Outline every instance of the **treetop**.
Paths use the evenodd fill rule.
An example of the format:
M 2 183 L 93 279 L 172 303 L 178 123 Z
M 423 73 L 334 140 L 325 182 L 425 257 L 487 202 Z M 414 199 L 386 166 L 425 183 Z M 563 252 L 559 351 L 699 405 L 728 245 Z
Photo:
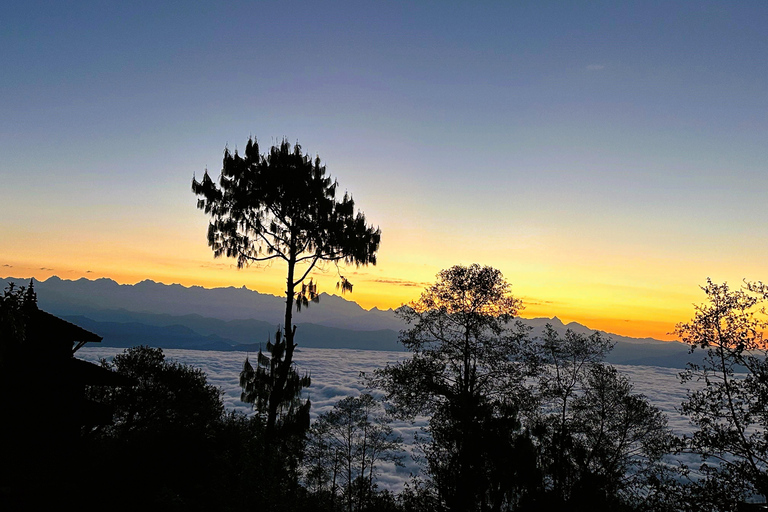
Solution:
M 217 258 L 223 255 L 237 259 L 237 266 L 241 268 L 251 263 L 279 258 L 291 264 L 306 262 L 310 268 L 296 283 L 301 282 L 315 264 L 325 261 L 359 265 L 375 264 L 377 251 L 380 243 L 380 230 L 368 225 L 362 212 L 356 211 L 352 197 L 346 192 L 340 200 L 336 199 L 338 183 L 326 174 L 326 169 L 319 157 L 313 159 L 303 153 L 299 143 L 293 146 L 284 139 L 280 145 L 272 146 L 268 153 L 261 153 L 256 139 L 250 138 L 243 155 L 225 149 L 221 174 L 217 185 L 206 172 L 200 182 L 193 178 L 192 191 L 200 197 L 197 206 L 211 216 L 208 234 L 208 242 Z
M 441 271 L 437 275 L 437 281 L 425 289 L 420 298 L 408 306 L 417 312 L 438 311 L 448 314 L 469 314 L 510 319 L 523 308 L 521 300 L 513 297 L 510 292 L 511 287 L 499 270 L 492 267 L 473 264 L 469 266 L 457 265 Z

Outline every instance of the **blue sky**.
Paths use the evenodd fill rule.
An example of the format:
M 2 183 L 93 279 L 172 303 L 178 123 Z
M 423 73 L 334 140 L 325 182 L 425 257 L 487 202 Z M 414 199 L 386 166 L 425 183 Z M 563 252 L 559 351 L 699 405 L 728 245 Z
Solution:
M 148 277 L 167 282 L 242 285 L 279 293 L 280 270 L 236 272 L 211 258 L 204 237 L 206 221 L 189 189 L 192 173 L 218 174 L 223 147 L 242 148 L 251 134 L 265 146 L 284 137 L 321 158 L 384 235 L 378 268 L 360 272 L 355 297 L 365 305 L 390 305 L 411 297 L 443 267 L 476 261 L 499 267 L 529 304 L 553 304 L 542 312 L 598 325 L 602 320 L 640 322 L 685 320 L 707 275 L 719 280 L 762 279 L 767 273 L 768 225 L 765 218 L 768 106 L 768 5 L 764 2 L 386 2 L 232 2 L 28 3 L 0 6 L 0 175 L 4 181 L 0 250 L 9 274 L 102 275 L 130 283 Z M 401 279 L 401 286 L 372 284 Z

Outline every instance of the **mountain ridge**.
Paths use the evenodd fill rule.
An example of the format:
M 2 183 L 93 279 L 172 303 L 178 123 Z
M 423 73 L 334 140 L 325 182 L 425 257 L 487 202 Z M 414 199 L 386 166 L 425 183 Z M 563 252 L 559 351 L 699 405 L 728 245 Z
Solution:
M 206 288 L 194 285 L 189 287 L 174 283 L 169 285 L 146 279 L 133 285 L 120 284 L 109 278 L 68 280 L 53 276 L 46 280 L 34 281 L 40 307 L 54 314 L 76 314 L 83 309 L 123 309 L 140 312 L 160 312 L 175 315 L 195 313 L 208 317 L 230 320 L 256 318 L 277 324 L 283 322 L 285 305 L 284 298 L 248 289 L 232 287 Z M 320 302 L 293 315 L 297 323 L 314 323 L 331 327 L 348 328 L 359 330 L 375 330 L 393 328 L 399 321 L 395 320 L 394 311 L 375 308 L 366 310 L 356 303 L 335 295 L 322 292 L 320 296 Z M 30 278 L 0 278 L 0 285 L 4 289 L 10 281 L 19 285 L 27 285 Z
M 109 278 L 68 280 L 53 276 L 45 281 L 35 281 L 38 303 L 42 309 L 71 321 L 74 317 L 87 325 L 82 326 L 103 336 L 105 346 L 121 346 L 144 343 L 159 344 L 166 348 L 190 348 L 218 350 L 238 350 L 263 344 L 283 322 L 284 298 L 251 290 L 245 287 L 206 288 L 199 286 L 168 285 L 147 279 L 133 285 L 120 284 Z M 335 295 L 321 293 L 319 302 L 294 314 L 294 321 L 299 327 L 299 346 L 322 348 L 354 348 L 380 350 L 402 350 L 397 341 L 398 333 L 407 326 L 392 310 L 365 309 L 356 303 Z M 682 367 L 689 358 L 687 345 L 648 338 L 633 338 L 604 332 L 616 343 L 607 360 L 614 363 Z M 540 335 L 547 323 L 562 334 L 568 328 L 580 334 L 591 334 L 596 331 L 576 322 L 565 324 L 556 316 L 552 318 L 515 319 L 530 327 L 533 335 Z M 18 285 L 26 285 L 30 279 L 0 278 L 0 284 L 4 289 L 11 280 Z

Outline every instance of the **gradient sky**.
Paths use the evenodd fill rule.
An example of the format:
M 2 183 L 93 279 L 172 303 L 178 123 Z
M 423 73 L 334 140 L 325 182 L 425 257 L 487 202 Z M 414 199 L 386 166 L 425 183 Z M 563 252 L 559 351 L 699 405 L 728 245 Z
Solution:
M 766 203 L 768 149 L 768 2 L 203 2 L 5 2 L 0 7 L 0 275 L 22 277 L 109 277 L 126 284 L 146 279 L 209 286 L 242 286 L 279 295 L 283 288 L 285 267 L 234 269 L 231 261 L 213 259 L 205 239 L 207 220 L 190 189 L 193 173 L 218 175 L 224 147 L 243 148 L 250 134 L 265 148 L 285 137 L 320 158 L 383 235 L 378 266 L 355 270 L 353 299 L 365 307 L 393 307 L 415 298 L 441 268 L 475 262 L 499 267 L 527 306 L 522 316 L 552 316 L 621 334 L 667 338 L 675 323 L 690 319 L 707 276 L 718 282 L 768 279 Z M 321 291 L 333 292 L 337 274 L 334 267 L 319 275 Z

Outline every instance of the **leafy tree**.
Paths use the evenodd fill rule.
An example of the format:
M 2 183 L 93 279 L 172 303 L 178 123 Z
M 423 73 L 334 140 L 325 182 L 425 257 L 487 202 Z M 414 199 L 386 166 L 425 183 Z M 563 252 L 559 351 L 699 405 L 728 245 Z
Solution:
M 305 437 L 310 425 L 310 400 L 303 400 L 301 396 L 302 389 L 310 385 L 311 380 L 309 375 L 300 376 L 295 367 L 291 366 L 284 386 L 284 400 L 279 404 L 277 422 L 275 426 L 281 435 L 273 441 L 277 449 L 267 455 L 273 459 L 273 467 L 281 466 L 286 473 L 282 481 L 294 489 L 298 484 L 298 472 L 304 449 Z M 277 381 L 280 362 L 284 360 L 285 344 L 281 343 L 281 331 L 277 330 L 274 344 L 269 340 L 266 345 L 268 356 L 259 350 L 254 368 L 247 357 L 240 375 L 240 384 L 242 388 L 241 401 L 253 404 L 258 416 L 263 421 L 267 420 L 269 408 L 269 401 Z
M 363 394 L 358 397 L 348 397 L 337 403 L 332 410 L 319 416 L 311 431 L 307 462 L 307 481 L 318 493 L 327 495 L 330 499 L 330 509 L 334 508 L 338 492 L 341 492 L 348 511 L 370 509 L 374 499 L 378 463 L 387 461 L 402 465 L 401 449 L 402 439 L 394 433 L 378 402 L 369 394 Z
M 283 449 L 275 449 L 275 439 L 266 439 L 264 420 L 258 414 L 249 416 L 239 413 L 229 413 L 224 416 L 214 439 L 213 455 L 206 482 L 215 494 L 216 502 L 206 510 L 247 510 L 254 509 L 275 512 L 280 511 L 317 510 L 313 503 L 317 501 L 298 484 L 295 466 L 291 467 L 291 461 L 286 461 L 286 455 L 293 456 L 294 452 Z M 288 443 L 281 443 L 281 448 L 286 448 Z
M 102 366 L 134 380 L 135 386 L 107 387 L 93 386 L 89 393 L 100 402 L 111 406 L 115 412 L 113 424 L 101 427 L 109 436 L 125 437 L 130 435 L 155 436 L 165 432 L 171 432 L 171 436 L 176 436 L 180 430 L 205 432 L 221 418 L 224 410 L 220 389 L 207 383 L 207 376 L 202 370 L 166 359 L 162 349 L 143 346 L 127 348 L 123 353 L 116 355 L 112 361 L 102 360 Z
M 216 256 L 236 257 L 238 268 L 279 258 L 287 264 L 286 297 L 284 335 L 276 343 L 272 358 L 275 362 L 274 376 L 267 407 L 267 433 L 274 433 L 280 411 L 285 401 L 291 402 L 294 398 L 287 386 L 291 375 L 295 346 L 295 327 L 291 324 L 294 303 L 299 308 L 318 299 L 316 284 L 303 282 L 315 266 L 330 262 L 362 265 L 375 264 L 380 240 L 380 230 L 367 225 L 363 213 L 355 212 L 354 201 L 346 192 L 340 201 L 336 199 L 337 182 L 328 177 L 318 156 L 314 161 L 304 154 L 298 144 L 293 147 L 285 140 L 278 146 L 273 146 L 267 154 L 260 154 L 257 140 L 249 139 L 243 156 L 225 149 L 221 175 L 217 186 L 206 172 L 201 181 L 193 180 L 191 190 L 200 197 L 197 206 L 211 216 L 207 240 Z M 352 291 L 352 284 L 341 275 L 339 285 L 343 291 Z
M 134 385 L 117 387 L 91 386 L 88 391 L 90 398 L 111 407 L 114 412 L 113 424 L 100 427 L 89 435 L 96 449 L 104 455 L 94 458 L 93 474 L 106 475 L 129 491 L 122 496 L 123 506 L 162 506 L 167 509 L 204 510 L 214 506 L 216 491 L 209 483 L 216 476 L 212 473 L 217 455 L 214 441 L 220 429 L 224 411 L 220 390 L 207 383 L 207 377 L 202 370 L 165 359 L 162 349 L 141 346 L 130 348 L 115 356 L 112 362 L 103 359 L 101 365 L 133 380 Z
M 274 344 L 269 340 L 266 346 L 269 357 L 260 349 L 257 356 L 255 369 L 247 357 L 240 375 L 240 384 L 242 388 L 241 401 L 253 404 L 258 414 L 266 420 L 269 407 L 269 400 L 277 380 L 277 370 L 284 357 L 282 351 L 286 348 L 281 341 L 281 331 L 277 331 Z M 300 376 L 294 367 L 291 366 L 285 386 L 285 398 L 279 406 L 278 412 L 280 413 L 277 427 L 282 430 L 303 433 L 309 428 L 309 419 L 310 402 L 301 400 L 301 391 L 312 383 L 309 375 Z
M 552 411 L 542 415 L 537 419 L 540 438 L 547 437 L 541 443 L 544 451 L 542 463 L 545 467 L 554 495 L 561 499 L 567 498 L 575 475 L 571 474 L 576 470 L 571 460 L 571 451 L 573 439 L 571 437 L 573 402 L 585 387 L 585 382 L 590 372 L 591 367 L 602 361 L 612 346 L 609 341 L 596 332 L 589 337 L 567 330 L 564 339 L 547 323 L 539 347 L 539 361 L 541 365 L 538 381 L 538 396 L 544 411 Z
M 632 393 L 632 384 L 614 368 L 602 361 L 613 345 L 598 332 L 588 336 L 567 330 L 563 338 L 548 324 L 539 345 L 538 412 L 532 426 L 540 452 L 540 466 L 545 476 L 545 501 L 549 506 L 570 507 L 575 510 L 633 510 L 643 504 L 650 510 L 661 510 L 660 482 L 668 477 L 661 459 L 669 450 L 672 439 L 662 412 L 641 395 Z
M 516 459 L 522 464 L 527 458 L 518 456 L 526 444 L 520 434 L 517 413 L 524 396 L 523 382 L 526 376 L 519 359 L 527 339 L 527 331 L 520 326 L 517 330 L 510 329 L 508 324 L 521 307 L 521 302 L 510 294 L 509 285 L 497 269 L 475 265 L 455 266 L 438 274 L 436 283 L 427 288 L 418 300 L 398 310 L 398 314 L 413 327 L 400 335 L 400 342 L 413 353 L 412 358 L 377 372 L 377 383 L 385 389 L 398 414 L 407 418 L 419 414 L 431 415 L 428 430 L 430 437 L 425 452 L 428 473 L 440 499 L 449 510 L 467 511 L 501 506 L 515 501 L 514 494 L 518 481 L 505 482 L 501 493 L 497 492 L 501 485 L 494 455 L 503 451 L 510 457 L 503 465 L 507 466 Z M 488 428 L 501 423 L 505 428 Z
M 0 369 L 4 373 L 11 370 L 11 367 L 19 362 L 15 360 L 19 355 L 19 351 L 22 347 L 26 338 L 26 325 L 30 312 L 37 309 L 37 300 L 33 281 L 30 281 L 29 287 L 17 286 L 13 282 L 9 283 L 0 297 L 0 341 Z
M 671 509 L 666 489 L 674 476 L 662 459 L 671 449 L 672 438 L 665 415 L 644 396 L 633 392 L 633 385 L 611 365 L 600 364 L 589 367 L 583 393 L 573 401 L 572 451 L 577 473 L 576 486 L 571 492 L 572 501 L 586 511 L 644 510 L 659 512 Z
M 48 470 L 60 459 L 57 452 L 61 443 L 57 443 L 61 430 L 58 424 L 37 414 L 38 400 L 49 400 L 57 395 L 51 388 L 61 384 L 51 375 L 52 365 L 41 359 L 36 347 L 27 342 L 27 329 L 31 312 L 37 308 L 33 284 L 26 288 L 10 282 L 0 296 L 0 404 L 5 414 L 0 426 L 0 435 L 4 441 L 0 445 L 0 502 L 11 504 L 16 495 L 33 494 L 27 489 L 32 488 L 37 494 L 40 476 L 56 475 L 56 470 Z M 30 478 L 33 473 L 37 478 Z
M 733 290 L 726 284 L 717 284 L 708 279 L 703 289 L 707 297 L 707 302 L 697 306 L 694 317 L 690 322 L 678 324 L 675 331 L 682 341 L 689 344 L 692 351 L 704 350 L 703 362 L 697 364 L 689 363 L 686 371 L 681 374 L 681 381 L 697 383 L 697 388 L 689 391 L 680 411 L 689 417 L 696 430 L 692 435 L 684 438 L 684 449 L 702 455 L 704 463 L 699 469 L 703 477 L 698 483 L 697 501 L 707 501 L 712 509 L 732 510 L 736 502 L 754 494 L 768 496 L 768 438 L 765 434 L 768 429 L 768 358 L 764 333 L 768 323 L 765 319 L 764 305 L 768 299 L 768 287 L 761 283 L 748 283 L 743 289 Z

